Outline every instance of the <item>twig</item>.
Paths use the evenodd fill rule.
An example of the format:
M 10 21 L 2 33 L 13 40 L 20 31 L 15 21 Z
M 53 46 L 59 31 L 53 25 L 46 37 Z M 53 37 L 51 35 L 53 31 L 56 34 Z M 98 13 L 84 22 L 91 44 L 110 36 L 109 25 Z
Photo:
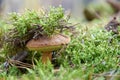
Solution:
M 26 63 L 20 62 L 22 61 L 14 60 L 9 60 L 9 63 L 12 64 L 16 65 L 16 68 L 19 64 L 19 67 L 24 67 L 29 68 L 33 68 L 33 65 Z
M 7 60 L 4 64 L 4 68 L 8 69 L 8 68 L 10 64 L 10 62 L 8 61 L 13 60 L 22 61 L 27 57 L 28 53 L 25 51 L 23 51 L 18 53 L 10 59 Z

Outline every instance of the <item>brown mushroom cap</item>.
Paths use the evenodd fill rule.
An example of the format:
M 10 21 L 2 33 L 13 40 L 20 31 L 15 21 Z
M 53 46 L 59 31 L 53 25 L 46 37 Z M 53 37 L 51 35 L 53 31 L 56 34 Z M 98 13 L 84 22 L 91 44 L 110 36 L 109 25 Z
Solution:
M 70 38 L 64 35 L 60 34 L 57 34 L 59 35 L 55 35 L 50 37 L 42 37 L 37 40 L 35 40 L 33 39 L 28 42 L 27 45 L 26 45 L 29 50 L 34 50 L 44 52 L 54 51 L 59 49 L 64 45 L 69 43 L 70 42 Z

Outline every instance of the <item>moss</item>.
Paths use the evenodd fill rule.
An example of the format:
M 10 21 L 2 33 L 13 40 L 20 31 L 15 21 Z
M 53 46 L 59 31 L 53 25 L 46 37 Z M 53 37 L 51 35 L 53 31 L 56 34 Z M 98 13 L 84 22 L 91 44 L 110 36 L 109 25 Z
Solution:
M 87 6 L 84 10 L 84 14 L 85 16 L 88 20 L 92 20 L 96 18 L 105 17 L 109 16 L 113 14 L 114 14 L 114 9 L 107 3 L 102 3 L 100 4 L 91 4 Z

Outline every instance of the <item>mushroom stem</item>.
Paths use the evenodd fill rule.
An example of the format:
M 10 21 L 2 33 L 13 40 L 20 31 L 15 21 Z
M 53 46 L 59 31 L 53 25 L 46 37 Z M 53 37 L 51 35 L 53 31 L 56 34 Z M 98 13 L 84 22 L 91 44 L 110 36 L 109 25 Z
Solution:
M 49 60 L 50 62 L 52 58 L 52 53 L 50 52 L 44 52 L 42 55 L 42 63 L 46 64 Z

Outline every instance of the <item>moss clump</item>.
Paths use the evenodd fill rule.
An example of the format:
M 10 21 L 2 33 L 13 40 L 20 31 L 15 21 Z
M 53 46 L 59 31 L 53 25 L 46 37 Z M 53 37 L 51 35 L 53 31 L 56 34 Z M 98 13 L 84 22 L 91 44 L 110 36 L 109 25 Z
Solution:
M 61 25 L 64 26 L 62 25 L 64 24 L 60 24 L 60 20 L 62 20 L 66 21 L 64 18 L 64 12 L 62 7 L 54 8 L 56 7 L 52 7 L 51 6 L 50 11 L 41 13 L 36 12 L 36 11 L 27 10 L 24 14 L 20 15 L 15 13 L 12 14 L 10 19 L 11 19 L 13 27 L 15 27 L 16 31 L 17 29 L 18 34 L 16 35 L 21 36 L 22 36 L 26 34 L 29 30 L 37 28 L 39 26 L 32 26 L 34 25 L 38 25 L 44 30 L 40 32 L 42 33 L 41 34 L 50 36 L 51 35 L 56 32 L 56 30 L 60 28 Z
M 92 20 L 96 18 L 100 18 L 101 16 L 104 17 L 112 15 L 114 13 L 114 9 L 107 3 L 104 3 L 104 2 L 100 4 L 91 4 L 87 6 L 84 10 L 84 14 L 87 20 Z

